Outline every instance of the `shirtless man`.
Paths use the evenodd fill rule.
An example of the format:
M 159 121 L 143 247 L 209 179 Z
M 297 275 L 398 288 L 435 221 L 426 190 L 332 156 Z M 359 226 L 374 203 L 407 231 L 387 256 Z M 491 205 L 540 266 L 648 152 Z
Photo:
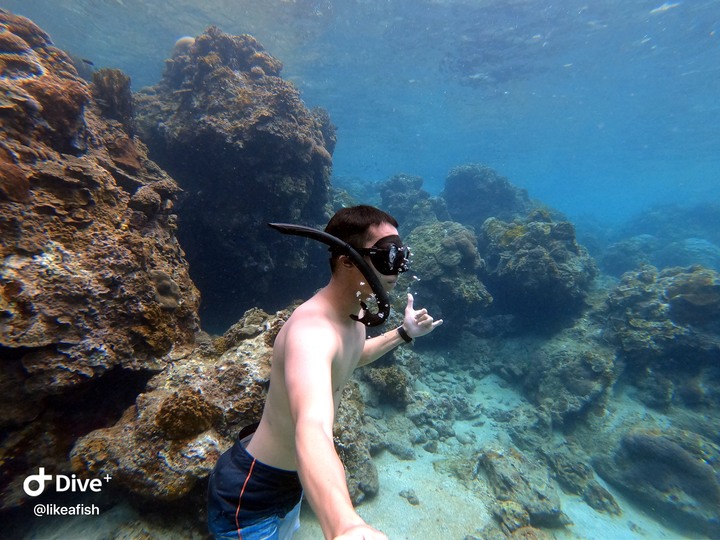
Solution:
M 252 435 L 239 441 L 221 457 L 210 479 L 208 516 L 211 533 L 221 539 L 289 539 L 299 525 L 300 501 L 304 492 L 319 521 L 325 538 L 337 540 L 388 540 L 385 535 L 371 527 L 355 512 L 348 493 L 343 466 L 334 448 L 333 424 L 343 387 L 356 367 L 370 364 L 397 346 L 428 333 L 441 324 L 442 320 L 434 321 L 425 309 L 415 310 L 409 293 L 402 326 L 366 340 L 366 327 L 348 315 L 360 313 L 360 300 L 372 293 L 362 274 L 348 256 L 334 252 L 331 261 L 332 274 L 329 283 L 309 300 L 297 308 L 280 331 L 274 345 L 270 387 L 261 421 Z M 399 272 L 407 269 L 407 250 L 401 246 L 396 219 L 370 205 L 341 209 L 330 221 L 324 231 L 350 244 L 363 254 L 370 252 L 365 258 L 387 291 L 396 285 Z M 393 243 L 394 255 L 387 261 L 389 243 Z

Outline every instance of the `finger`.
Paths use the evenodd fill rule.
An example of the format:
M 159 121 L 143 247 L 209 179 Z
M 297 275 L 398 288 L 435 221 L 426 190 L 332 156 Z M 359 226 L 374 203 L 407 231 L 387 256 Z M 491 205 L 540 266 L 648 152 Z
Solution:
M 436 328 L 436 327 L 441 325 L 443 324 L 443 320 L 441 319 L 438 320 L 433 322 L 432 324 L 432 328 Z
M 407 308 L 412 309 L 413 309 L 414 301 L 413 295 L 410 293 L 408 293 L 407 296 Z
M 418 321 L 423 318 L 427 316 L 428 312 L 427 313 L 427 309 L 423 308 L 423 309 L 418 311 L 415 313 L 415 317 L 416 321 Z

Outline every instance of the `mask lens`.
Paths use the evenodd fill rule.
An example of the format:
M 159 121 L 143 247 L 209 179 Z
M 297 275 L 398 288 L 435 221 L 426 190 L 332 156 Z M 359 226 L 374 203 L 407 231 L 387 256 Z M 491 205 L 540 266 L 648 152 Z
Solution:
M 395 275 L 409 270 L 409 259 L 410 253 L 408 247 L 402 246 L 399 236 L 390 236 L 380 240 L 371 248 L 364 248 L 358 249 L 358 252 L 369 256 L 372 263 L 379 273 L 386 275 Z
M 378 249 L 371 258 L 373 264 L 379 272 L 385 275 L 393 275 L 407 271 L 409 267 L 408 265 L 409 251 L 407 247 L 399 247 L 392 243 L 388 248 L 382 250 Z

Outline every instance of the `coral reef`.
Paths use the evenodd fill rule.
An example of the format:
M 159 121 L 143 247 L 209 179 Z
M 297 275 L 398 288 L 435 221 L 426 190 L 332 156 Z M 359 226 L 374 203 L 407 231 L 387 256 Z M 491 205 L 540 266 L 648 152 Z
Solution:
M 429 193 L 422 189 L 423 180 L 421 177 L 402 174 L 398 174 L 381 183 L 377 186 L 381 196 L 381 207 L 399 221 L 401 233 L 409 232 L 417 227 L 433 223 L 437 221 L 447 221 L 451 220 L 443 198 L 432 198 Z
M 16 480 L 40 462 L 52 471 L 63 464 L 76 437 L 115 419 L 134 397 L 131 392 L 164 367 L 171 357 L 192 345 L 198 325 L 199 296 L 189 276 L 188 267 L 175 236 L 174 202 L 180 190 L 172 179 L 149 160 L 142 144 L 124 131 L 118 122 L 101 118 L 87 83 L 79 78 L 67 55 L 53 46 L 48 36 L 30 21 L 0 10 L 0 59 L 2 98 L 0 157 L 0 261 L 0 353 L 1 425 L 5 431 L 3 474 L 1 507 L 17 504 L 23 495 Z M 97 394 L 101 388 L 106 393 L 100 405 L 92 411 L 78 401 Z M 47 433 L 45 444 L 37 446 L 36 435 Z
M 92 79 L 93 83 L 92 88 L 93 99 L 98 106 L 103 116 L 120 122 L 129 134 L 134 134 L 134 103 L 132 94 L 130 77 L 117 69 L 103 68 L 93 73 Z
M 530 213 L 525 219 L 508 222 L 495 218 L 489 218 L 483 223 L 478 241 L 480 250 L 487 263 L 482 276 L 495 300 L 497 309 L 517 315 L 528 323 L 540 327 L 551 324 L 555 321 L 577 315 L 583 306 L 591 284 L 597 273 L 597 267 L 585 248 L 576 243 L 574 226 L 566 221 L 555 222 L 547 211 L 537 210 Z
M 601 269 L 619 278 L 624 272 L 636 270 L 645 263 L 661 268 L 699 264 L 720 272 L 720 236 L 717 225 L 720 215 L 720 206 L 716 203 L 704 203 L 688 207 L 669 205 L 655 207 L 640 214 L 611 235 L 611 243 L 597 254 Z
M 609 294 L 605 314 L 607 321 L 606 335 L 619 349 L 625 363 L 628 378 L 640 388 L 640 396 L 647 405 L 663 408 L 675 402 L 692 406 L 718 406 L 720 402 L 720 386 L 717 381 L 720 325 L 720 275 L 715 271 L 699 266 L 684 268 L 671 268 L 660 271 L 649 265 L 636 271 L 624 274 L 621 281 Z
M 412 400 L 411 386 L 412 380 L 410 375 L 402 366 L 392 365 L 387 367 L 375 367 L 367 369 L 367 379 L 378 395 L 380 402 L 384 402 L 391 403 L 403 408 Z
M 647 508 L 661 519 L 671 519 L 679 527 L 691 526 L 713 538 L 720 534 L 720 447 L 696 433 L 671 428 L 660 431 L 638 429 L 625 433 L 618 447 L 610 457 L 602 456 L 596 459 L 594 465 L 602 477 L 646 504 Z
M 182 223 L 178 234 L 203 297 L 202 315 L 204 327 L 224 330 L 248 308 L 255 306 L 277 309 L 302 294 L 296 283 L 308 283 L 306 294 L 319 286 L 307 245 L 270 231 L 266 221 L 324 224 L 329 216 L 331 155 L 335 142 L 334 129 L 326 112 L 306 109 L 295 86 L 279 77 L 282 65 L 249 35 L 232 36 L 212 27 L 169 59 L 161 82 L 135 96 L 138 131 L 156 161 L 174 175 L 187 194 L 177 209 Z M 296 277 L 290 290 L 282 274 L 288 271 Z M 239 286 L 238 275 L 253 287 Z
M 449 173 L 445 181 L 445 186 L 442 195 L 448 206 L 452 220 L 473 227 L 478 234 L 482 225 L 487 218 L 494 217 L 503 220 L 511 220 L 520 215 L 525 215 L 535 206 L 530 199 L 526 191 L 513 186 L 508 180 L 489 167 L 475 164 L 469 164 L 453 168 Z
M 590 340 L 581 341 L 581 335 L 571 330 L 562 332 L 552 340 L 533 348 L 531 353 L 513 364 L 516 376 L 520 375 L 522 388 L 530 401 L 541 406 L 550 413 L 554 427 L 559 427 L 577 421 L 588 413 L 602 411 L 609 397 L 609 390 L 613 387 L 620 370 L 615 364 L 615 352 L 605 344 Z
M 492 297 L 476 274 L 484 263 L 479 254 L 475 236 L 471 230 L 455 222 L 440 222 L 436 221 L 416 228 L 404 239 L 412 251 L 411 272 L 420 279 L 412 287 L 423 297 L 423 304 L 438 317 L 465 319 L 469 310 L 482 308 L 492 303 Z

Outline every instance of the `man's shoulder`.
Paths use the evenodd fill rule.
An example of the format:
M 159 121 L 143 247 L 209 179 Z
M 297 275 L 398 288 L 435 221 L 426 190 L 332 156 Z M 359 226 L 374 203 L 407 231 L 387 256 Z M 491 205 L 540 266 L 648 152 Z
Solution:
M 285 324 L 290 329 L 304 331 L 309 330 L 335 332 L 335 328 L 331 319 L 326 310 L 320 305 L 309 300 L 298 307 L 292 314 Z

